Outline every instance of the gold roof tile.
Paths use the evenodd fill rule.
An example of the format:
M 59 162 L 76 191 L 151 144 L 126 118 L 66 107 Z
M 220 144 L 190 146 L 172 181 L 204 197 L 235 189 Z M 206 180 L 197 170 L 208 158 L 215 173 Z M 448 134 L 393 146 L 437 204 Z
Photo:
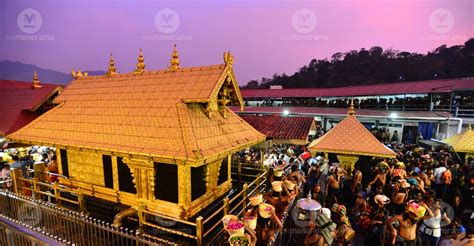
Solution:
M 471 125 L 469 125 L 467 130 L 461 133 L 446 139 L 444 141 L 449 144 L 453 147 L 455 151 L 459 152 L 468 153 L 474 153 L 474 132 L 472 129 Z
M 308 147 L 313 150 L 321 152 L 335 153 L 339 154 L 360 155 L 384 157 L 396 157 L 395 153 L 376 139 L 374 135 L 363 126 L 358 120 L 355 115 L 349 115 L 323 136 L 313 141 Z

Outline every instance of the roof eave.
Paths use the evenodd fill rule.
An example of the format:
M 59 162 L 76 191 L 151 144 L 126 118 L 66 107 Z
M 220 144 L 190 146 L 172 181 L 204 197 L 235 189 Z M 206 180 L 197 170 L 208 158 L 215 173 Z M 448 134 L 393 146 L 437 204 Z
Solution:
M 50 98 L 57 92 L 59 92 L 59 93 L 63 91 L 63 88 L 60 86 L 57 87 L 53 89 L 55 90 L 53 90 L 45 97 L 32 108 L 31 107 L 30 111 L 33 112 L 37 110 Z M 59 103 L 54 103 L 57 104 Z
M 323 152 L 339 154 L 352 155 L 359 155 L 377 157 L 390 158 L 394 158 L 396 157 L 396 153 L 391 154 L 385 153 L 375 153 L 359 151 L 343 150 L 326 149 L 322 148 L 313 147 L 312 149 L 315 151 L 319 152 Z

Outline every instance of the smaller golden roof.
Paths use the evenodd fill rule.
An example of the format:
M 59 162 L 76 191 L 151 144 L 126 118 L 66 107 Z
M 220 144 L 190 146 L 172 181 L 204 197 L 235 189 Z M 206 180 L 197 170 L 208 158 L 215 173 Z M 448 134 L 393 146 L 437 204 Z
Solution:
M 338 124 L 324 135 L 310 143 L 309 149 L 321 152 L 352 155 L 359 155 L 394 158 L 396 154 L 382 143 L 368 130 L 359 121 L 355 115 L 355 111 L 352 101 L 349 108 L 348 115 Z
M 474 153 L 474 132 L 472 129 L 471 125 L 469 125 L 467 130 L 466 130 L 462 133 L 456 135 L 446 139 L 443 141 L 445 142 L 453 147 L 456 152 L 470 153 Z

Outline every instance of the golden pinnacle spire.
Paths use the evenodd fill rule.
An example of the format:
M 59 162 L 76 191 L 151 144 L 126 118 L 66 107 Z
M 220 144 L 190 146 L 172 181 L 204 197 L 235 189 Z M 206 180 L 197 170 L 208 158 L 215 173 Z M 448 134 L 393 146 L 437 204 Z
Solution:
M 355 115 L 355 111 L 353 98 L 351 98 L 351 101 L 348 112 L 348 115 Z
M 113 57 L 111 53 L 110 55 L 109 64 L 108 68 L 108 72 L 106 74 L 107 76 L 111 76 L 117 74 L 115 64 L 114 58 Z
M 472 130 L 472 127 L 470 123 L 468 126 L 468 130 Z
M 82 73 L 80 68 L 77 72 L 73 70 L 72 69 L 71 74 L 75 79 L 79 79 L 84 77 L 88 77 L 88 73 L 86 72 Z
M 230 65 L 232 66 L 234 61 L 234 57 L 233 56 L 230 52 L 231 51 L 226 51 L 228 52 L 224 52 L 224 61 L 226 65 Z
M 175 43 L 174 47 L 171 60 L 170 59 L 170 64 L 171 64 L 168 69 L 171 71 L 175 71 L 180 68 L 179 67 L 180 62 L 179 59 L 179 54 L 176 48 L 176 44 Z
M 38 75 L 36 69 L 34 72 L 34 75 L 31 87 L 33 89 L 40 88 L 43 86 L 40 83 Z
M 146 66 L 144 62 L 144 58 L 141 47 L 140 50 L 140 51 L 137 64 L 136 65 L 136 69 L 134 70 L 134 74 L 144 74 L 142 73 L 146 70 L 145 69 Z

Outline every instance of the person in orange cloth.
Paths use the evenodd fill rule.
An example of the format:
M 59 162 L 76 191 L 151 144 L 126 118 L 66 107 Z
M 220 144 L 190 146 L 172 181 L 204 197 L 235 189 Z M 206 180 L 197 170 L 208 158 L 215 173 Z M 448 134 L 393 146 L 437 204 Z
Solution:
M 427 209 L 424 204 L 421 205 L 413 201 L 408 203 L 406 210 L 403 214 L 394 216 L 389 219 L 387 225 L 391 237 L 388 245 L 417 246 L 417 225 L 419 221 L 423 218 Z

